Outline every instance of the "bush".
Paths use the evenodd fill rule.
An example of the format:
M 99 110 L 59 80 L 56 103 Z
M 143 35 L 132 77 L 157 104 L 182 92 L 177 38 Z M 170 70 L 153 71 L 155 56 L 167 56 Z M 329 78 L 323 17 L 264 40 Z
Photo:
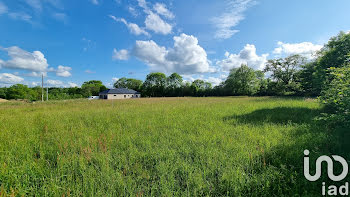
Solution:
M 321 102 L 325 104 L 325 112 L 322 118 L 332 122 L 332 124 L 336 124 L 342 126 L 350 126 L 350 64 L 341 68 L 337 68 L 331 67 L 329 70 L 333 79 L 330 83 L 322 93 L 320 97 Z

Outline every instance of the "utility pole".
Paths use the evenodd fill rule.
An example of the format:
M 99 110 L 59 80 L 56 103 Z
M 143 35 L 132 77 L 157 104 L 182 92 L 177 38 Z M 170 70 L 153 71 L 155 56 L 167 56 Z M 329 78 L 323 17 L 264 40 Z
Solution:
M 44 79 L 43 78 L 44 78 L 42 73 L 42 102 L 44 101 L 44 88 L 43 90 L 44 86 L 43 88 L 44 84 L 43 85 L 44 81 L 43 83 Z

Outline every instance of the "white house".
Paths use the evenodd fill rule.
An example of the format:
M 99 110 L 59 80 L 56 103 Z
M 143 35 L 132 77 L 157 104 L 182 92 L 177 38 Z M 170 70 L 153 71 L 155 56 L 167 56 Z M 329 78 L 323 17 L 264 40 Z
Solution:
M 99 99 L 126 99 L 135 98 L 139 98 L 141 97 L 141 93 L 131 89 L 123 88 L 118 88 L 116 89 L 109 89 L 99 93 Z

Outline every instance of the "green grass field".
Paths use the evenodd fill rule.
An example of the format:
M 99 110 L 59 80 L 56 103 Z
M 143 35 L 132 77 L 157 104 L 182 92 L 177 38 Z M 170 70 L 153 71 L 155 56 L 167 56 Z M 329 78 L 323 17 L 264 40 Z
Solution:
M 221 98 L 162 98 L 104 101 L 73 100 L 69 101 L 51 101 L 47 103 L 28 103 L 12 102 L 0 103 L 0 195 L 75 196 L 261 196 L 314 196 L 322 194 L 320 181 L 312 183 L 303 178 L 303 149 L 311 150 L 311 158 L 324 154 L 344 152 L 344 157 L 350 158 L 349 151 L 344 151 L 344 145 L 350 136 L 341 136 L 329 131 L 321 124 L 313 120 L 321 112 L 321 107 L 315 100 L 298 98 L 250 97 L 225 97 Z

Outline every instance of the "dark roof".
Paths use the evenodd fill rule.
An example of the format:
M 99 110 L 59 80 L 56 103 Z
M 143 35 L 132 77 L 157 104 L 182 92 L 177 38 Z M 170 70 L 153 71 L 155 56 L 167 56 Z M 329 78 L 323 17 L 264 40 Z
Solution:
M 140 93 L 134 90 L 125 88 L 118 88 L 116 89 L 109 89 L 102 92 L 99 93 L 101 94 L 140 94 Z

